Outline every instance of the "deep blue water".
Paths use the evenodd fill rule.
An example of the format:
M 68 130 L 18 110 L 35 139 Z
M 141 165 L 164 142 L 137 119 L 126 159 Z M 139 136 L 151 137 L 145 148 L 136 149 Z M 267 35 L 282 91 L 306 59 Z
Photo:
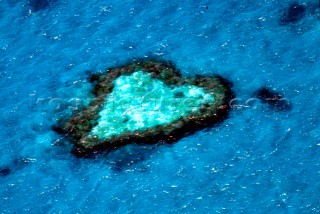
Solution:
M 149 1 L 94 0 L 54 1 L 0 0 L 0 76 L 1 88 L 0 169 L 5 170 L 0 177 L 0 213 L 242 213 L 320 213 L 320 114 L 319 110 L 320 50 L 320 13 L 317 0 L 298 1 L 306 6 L 305 16 L 297 22 L 286 25 L 279 25 L 279 18 L 293 1 L 241 0 L 214 1 L 202 0 Z M 107 156 L 94 159 L 77 159 L 69 153 L 71 145 L 50 129 L 59 118 L 68 116 L 75 105 L 89 102 L 91 86 L 87 80 L 88 74 L 125 63 L 135 57 L 156 57 L 174 62 L 185 77 L 200 74 L 219 74 L 231 80 L 240 106 L 231 110 L 229 119 L 217 126 L 196 133 L 172 145 L 152 146 L 128 146 L 111 153 Z M 262 86 L 267 86 L 283 94 L 292 105 L 292 109 L 288 111 L 276 111 L 258 102 L 253 106 L 245 105 L 255 91 Z

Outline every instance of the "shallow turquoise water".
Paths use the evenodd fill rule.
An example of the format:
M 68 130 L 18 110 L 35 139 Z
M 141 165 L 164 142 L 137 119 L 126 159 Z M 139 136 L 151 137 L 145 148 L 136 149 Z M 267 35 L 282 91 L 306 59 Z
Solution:
M 222 2 L 198 1 L 95 1 L 57 1 L 37 11 L 25 1 L 0 0 L 0 33 L 1 130 L 0 168 L 10 167 L 11 175 L 0 177 L 0 209 L 2 213 L 212 213 L 267 213 L 303 213 L 320 212 L 319 197 L 320 161 L 319 97 L 320 59 L 320 23 L 318 1 L 299 1 L 307 4 L 306 16 L 300 22 L 280 27 L 278 21 L 283 11 L 292 1 L 239 1 L 231 0 Z M 87 80 L 88 73 L 123 64 L 134 57 L 152 57 L 173 61 L 186 77 L 198 74 L 220 74 L 234 82 L 234 89 L 241 107 L 232 109 L 230 118 L 218 126 L 207 129 L 185 138 L 173 145 L 147 146 L 128 146 L 96 159 L 77 159 L 70 154 L 70 145 L 50 129 L 58 118 L 68 116 L 76 104 L 86 104 L 91 87 Z M 281 92 L 292 104 L 292 111 L 274 111 L 261 104 L 249 106 L 245 103 L 260 86 L 267 86 Z

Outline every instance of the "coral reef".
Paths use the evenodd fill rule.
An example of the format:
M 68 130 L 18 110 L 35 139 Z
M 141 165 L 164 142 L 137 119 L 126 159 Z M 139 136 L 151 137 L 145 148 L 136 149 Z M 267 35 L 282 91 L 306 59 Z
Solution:
M 0 176 L 4 176 L 2 177 L 7 176 L 11 174 L 11 169 L 8 167 L 0 167 Z
M 276 110 L 289 110 L 291 109 L 291 105 L 287 99 L 285 99 L 283 95 L 270 89 L 266 87 L 261 87 L 263 88 L 259 88 L 254 94 L 255 97 L 261 100 L 261 102 L 262 102 L 269 105 L 271 107 Z
M 35 12 L 40 11 L 49 7 L 50 5 L 51 4 L 57 0 L 29 0 L 28 3 L 28 5 L 33 9 L 31 10 Z
M 304 5 L 301 5 L 295 2 L 290 5 L 286 13 L 283 14 L 279 22 L 280 25 L 285 25 L 287 24 L 296 22 L 303 18 L 303 17 L 305 14 L 306 9 Z
M 73 155 L 85 157 L 98 152 L 111 150 L 131 143 L 144 144 L 152 144 L 160 142 L 167 143 L 175 142 L 185 136 L 203 128 L 221 121 L 227 116 L 229 108 L 229 102 L 233 97 L 230 82 L 219 76 L 183 78 L 178 70 L 170 63 L 154 61 L 137 61 L 124 66 L 109 69 L 104 73 L 90 75 L 90 81 L 95 85 L 93 93 L 96 97 L 89 105 L 68 119 L 60 122 L 53 130 L 70 138 L 74 144 Z

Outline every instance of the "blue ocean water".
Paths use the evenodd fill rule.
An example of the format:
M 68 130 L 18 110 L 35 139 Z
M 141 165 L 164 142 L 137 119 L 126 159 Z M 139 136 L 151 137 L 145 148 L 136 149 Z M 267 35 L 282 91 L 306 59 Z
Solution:
M 173 1 L 151 0 L 140 1 L 100 0 L 48 1 L 0 0 L 0 77 L 1 87 L 0 170 L 0 209 L 1 213 L 310 213 L 320 213 L 320 127 L 319 113 L 320 45 L 320 15 L 318 1 L 298 1 L 306 6 L 306 12 L 302 20 L 286 25 L 279 25 L 279 20 L 292 1 L 263 0 L 259 1 L 245 0 L 212 1 L 204 0 L 177 0 Z M 140 58 L 156 57 L 174 62 L 185 77 L 197 74 L 220 74 L 233 82 L 239 106 L 230 112 L 230 117 L 220 125 L 196 133 L 172 145 L 139 146 L 131 145 L 95 159 L 78 159 L 70 154 L 71 145 L 50 129 L 60 117 L 67 117 L 78 104 L 89 103 L 91 86 L 87 79 L 89 73 L 120 65 L 135 57 Z M 292 105 L 291 111 L 275 111 L 262 104 L 248 105 L 248 101 L 256 90 L 263 86 L 267 86 L 285 95 Z

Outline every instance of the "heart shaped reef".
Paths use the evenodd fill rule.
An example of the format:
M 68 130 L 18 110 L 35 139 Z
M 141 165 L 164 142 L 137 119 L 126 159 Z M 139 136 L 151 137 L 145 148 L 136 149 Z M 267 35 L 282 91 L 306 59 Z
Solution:
M 93 92 L 96 96 L 88 106 L 65 121 L 60 123 L 58 130 L 71 138 L 74 144 L 73 154 L 77 156 L 86 156 L 101 151 L 114 149 L 127 144 L 133 143 L 152 144 L 161 142 L 172 143 L 186 135 L 221 121 L 226 118 L 229 108 L 229 101 L 234 97 L 231 88 L 231 83 L 220 76 L 185 78 L 169 63 L 153 61 L 141 61 L 117 68 L 108 69 L 106 73 L 91 75 L 90 79 L 95 85 Z

